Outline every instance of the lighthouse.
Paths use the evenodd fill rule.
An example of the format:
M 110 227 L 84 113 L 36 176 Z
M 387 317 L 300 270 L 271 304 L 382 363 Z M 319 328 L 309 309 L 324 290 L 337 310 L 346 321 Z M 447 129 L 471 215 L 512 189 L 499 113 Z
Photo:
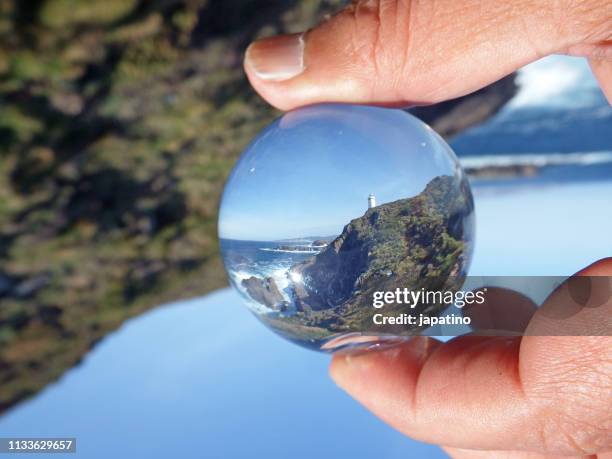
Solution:
M 368 197 L 368 209 L 370 209 L 376 207 L 376 200 L 375 195 L 371 193 Z

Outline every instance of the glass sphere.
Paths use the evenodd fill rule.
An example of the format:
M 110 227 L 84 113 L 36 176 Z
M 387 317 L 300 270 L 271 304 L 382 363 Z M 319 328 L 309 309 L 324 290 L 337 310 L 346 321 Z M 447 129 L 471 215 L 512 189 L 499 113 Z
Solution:
M 347 347 L 366 346 L 425 332 L 419 325 L 374 325 L 373 316 L 383 310 L 373 306 L 375 297 L 399 289 L 458 290 L 465 276 L 472 256 L 474 210 L 470 188 L 456 157 L 444 140 L 428 126 L 402 110 L 350 105 L 317 105 L 289 112 L 263 130 L 244 152 L 227 181 L 220 207 L 219 232 L 222 255 L 231 284 L 245 300 L 250 310 L 266 325 L 287 339 L 317 350 L 331 351 Z M 383 308 L 386 313 L 439 314 L 449 305 L 431 304 L 412 307 L 400 302 L 391 302 Z

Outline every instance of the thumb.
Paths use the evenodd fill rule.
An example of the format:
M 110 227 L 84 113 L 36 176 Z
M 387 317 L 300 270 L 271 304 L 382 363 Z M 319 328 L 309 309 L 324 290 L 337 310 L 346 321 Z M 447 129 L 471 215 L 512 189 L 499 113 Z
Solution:
M 434 2 L 411 0 L 361 0 L 353 3 L 328 20 L 305 33 L 266 38 L 253 43 L 246 51 L 245 69 L 252 85 L 272 105 L 284 110 L 319 102 L 338 102 L 395 105 L 433 103 L 470 93 L 545 55 L 567 49 L 590 33 L 575 16 L 585 15 L 567 7 L 563 9 L 558 1 L 494 0 L 485 2 L 473 0 L 442 0 Z

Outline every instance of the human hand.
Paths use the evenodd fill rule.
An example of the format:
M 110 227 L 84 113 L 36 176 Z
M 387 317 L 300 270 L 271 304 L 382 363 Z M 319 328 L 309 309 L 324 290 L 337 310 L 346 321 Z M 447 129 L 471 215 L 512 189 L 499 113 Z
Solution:
M 499 289 L 493 304 L 486 304 L 487 320 L 496 328 L 525 329 L 526 336 L 502 337 L 462 336 L 445 343 L 421 336 L 401 346 L 377 352 L 333 356 L 331 374 L 336 383 L 383 420 L 407 435 L 422 441 L 440 444 L 454 458 L 531 458 L 596 455 L 601 458 L 612 458 L 612 312 L 612 301 L 609 283 L 612 275 L 612 257 L 585 268 L 575 276 L 607 276 L 590 297 L 606 298 L 604 304 L 575 311 L 573 317 L 556 317 L 566 304 L 575 303 L 568 295 L 568 289 L 562 287 L 555 291 L 538 310 L 519 294 Z M 522 316 L 532 316 L 528 321 L 508 316 L 509 309 Z M 483 323 L 483 317 L 475 317 L 478 311 L 468 311 L 469 315 Z M 578 336 L 587 334 L 604 334 L 608 336 Z M 543 336 L 552 333 L 571 336 Z
M 535 1 L 525 0 L 442 0 L 438 1 L 398 0 L 369 0 L 355 2 L 327 21 L 305 33 L 263 39 L 251 45 L 246 52 L 245 69 L 252 85 L 269 103 L 283 110 L 320 102 L 341 102 L 398 106 L 434 103 L 468 94 L 497 80 L 530 62 L 549 54 L 560 53 L 587 57 L 608 100 L 612 100 L 612 2 L 606 0 L 566 1 L 550 0 Z
M 599 0 L 530 2 L 526 0 L 480 2 L 468 0 L 415 1 L 359 1 L 305 34 L 264 39 L 248 47 L 244 68 L 254 88 L 271 104 L 284 110 L 319 102 L 340 102 L 399 106 L 434 103 L 470 93 L 539 58 L 556 52 L 587 57 L 604 93 L 612 102 L 612 2 Z M 330 371 L 337 384 L 393 427 L 416 439 L 442 445 L 456 458 L 487 457 L 554 457 L 561 455 L 612 457 L 612 338 L 608 336 L 540 336 L 533 329 L 530 337 L 459 337 L 446 343 L 423 337 L 389 350 L 358 355 L 335 355 Z M 612 260 L 608 258 L 586 268 L 579 275 L 612 277 Z M 532 329 L 549 325 L 535 316 L 529 324 Z M 579 327 L 589 326 L 588 319 L 574 322 Z M 610 303 L 603 312 L 609 317 Z

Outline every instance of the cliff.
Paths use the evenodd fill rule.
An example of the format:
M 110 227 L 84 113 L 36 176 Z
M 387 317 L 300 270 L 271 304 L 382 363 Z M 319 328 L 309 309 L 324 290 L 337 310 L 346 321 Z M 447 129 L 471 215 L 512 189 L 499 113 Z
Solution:
M 419 304 L 414 310 L 405 305 L 387 305 L 383 312 L 372 307 L 374 291 L 393 291 L 397 288 L 435 291 L 459 288 L 465 275 L 465 259 L 471 248 L 473 203 L 470 195 L 463 192 L 450 176 L 435 177 L 417 196 L 380 205 L 367 211 L 364 215 L 349 222 L 338 237 L 317 255 L 292 267 L 287 275 L 291 278 L 302 278 L 301 282 L 291 284 L 295 310 L 281 316 L 261 316 L 262 320 L 278 332 L 309 347 L 317 348 L 329 338 L 340 332 L 408 332 L 407 327 L 374 327 L 372 320 L 373 314 L 380 312 L 391 314 L 405 312 L 416 314 L 434 315 L 447 306 L 443 304 Z M 251 297 L 273 310 L 286 312 L 289 308 L 283 302 L 273 279 L 252 277 L 243 283 Z
M 443 286 L 449 276 L 463 274 L 464 246 L 461 238 L 470 228 L 464 228 L 463 208 L 472 209 L 472 202 L 466 203 L 463 195 L 459 193 L 452 177 L 443 176 L 434 178 L 420 194 L 411 198 L 399 200 L 370 209 L 361 217 L 355 219 L 345 226 L 340 236 L 318 255 L 292 268 L 291 273 L 300 275 L 304 282 L 296 286 L 295 293 L 298 310 L 308 312 L 336 308 L 340 306 L 371 309 L 372 293 L 377 290 L 393 290 L 397 287 L 415 288 L 427 285 L 431 288 Z
M 167 301 L 199 295 L 226 285 L 216 234 L 218 200 L 229 171 L 248 142 L 280 113 L 263 102 L 251 89 L 242 70 L 242 55 L 248 43 L 259 36 L 305 30 L 344 3 L 338 0 L 313 1 L 257 0 L 197 1 L 95 0 L 79 2 L 56 0 L 7 0 L 2 2 L 0 22 L 0 267 L 0 412 L 41 389 L 75 364 L 98 342 L 127 319 Z M 492 114 L 511 94 L 498 83 L 479 98 L 477 111 L 468 97 L 455 102 L 453 121 L 459 128 L 481 121 Z M 447 133 L 457 131 L 438 125 L 435 112 L 428 122 Z
M 420 194 L 412 198 L 399 200 L 370 209 L 361 217 L 355 219 L 345 226 L 340 236 L 318 255 L 292 268 L 290 274 L 298 274 L 304 281 L 295 288 L 297 308 L 304 311 L 330 309 L 347 303 L 371 307 L 372 291 L 413 286 L 427 280 L 440 281 L 441 286 L 450 274 L 458 275 L 462 270 L 463 255 L 463 217 L 461 210 L 465 204 L 463 196 L 457 193 L 453 177 L 443 176 L 434 178 Z

